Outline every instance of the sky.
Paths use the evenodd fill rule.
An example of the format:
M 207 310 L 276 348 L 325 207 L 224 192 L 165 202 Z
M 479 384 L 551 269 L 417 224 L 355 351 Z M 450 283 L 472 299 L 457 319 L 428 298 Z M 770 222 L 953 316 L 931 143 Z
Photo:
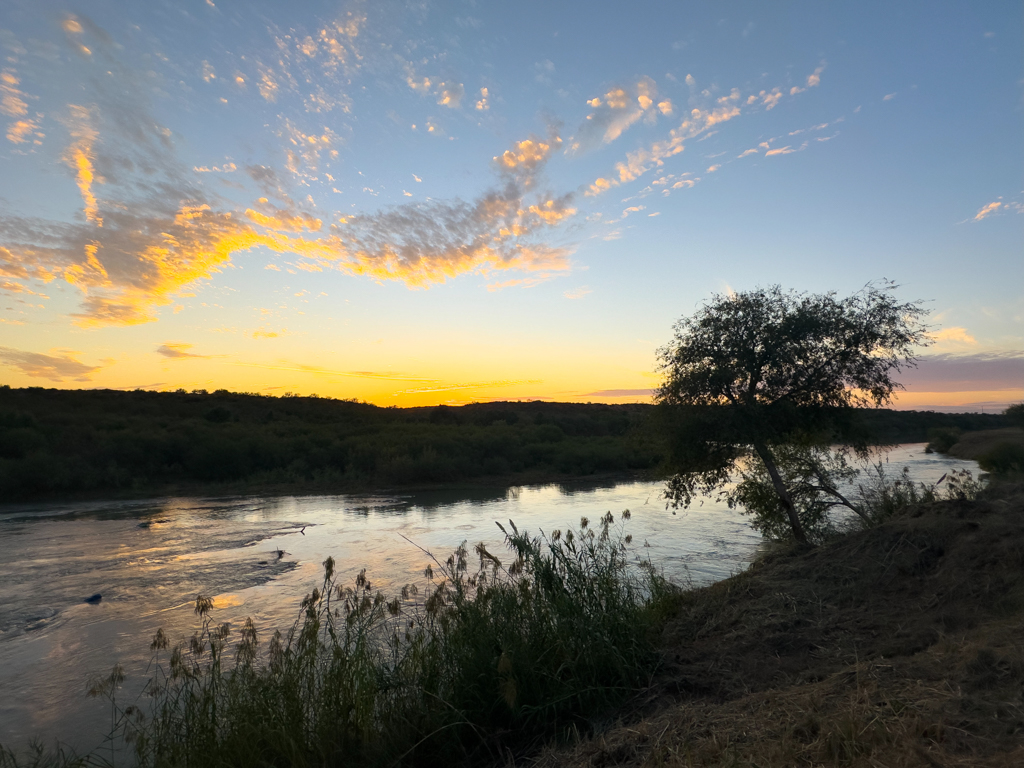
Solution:
M 586 402 L 644 402 L 660 381 L 656 351 L 671 339 L 672 325 L 715 295 L 772 285 L 803 292 L 851 294 L 871 282 L 894 280 L 899 300 L 924 302 L 933 336 L 917 367 L 904 372 L 896 407 L 993 412 L 1024 398 L 1024 5 L 1018 2 L 689 2 L 233 2 L 217 0 L 51 2 L 4 0 L 0 29 L 0 380 L 13 387 L 204 389 L 330 396 L 400 406 L 529 399 Z

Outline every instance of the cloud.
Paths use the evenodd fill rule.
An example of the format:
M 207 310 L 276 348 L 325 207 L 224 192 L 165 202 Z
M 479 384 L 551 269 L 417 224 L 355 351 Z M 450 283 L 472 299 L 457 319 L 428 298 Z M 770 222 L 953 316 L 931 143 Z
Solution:
M 976 339 L 967 332 L 965 328 L 961 327 L 949 327 L 930 334 L 931 338 L 937 342 L 951 342 L 972 345 L 977 345 Z
M 758 154 L 759 150 L 758 148 L 751 148 L 746 150 L 737 157 L 737 159 L 741 159 L 754 154 Z
M 584 397 L 617 397 L 640 396 L 653 396 L 655 390 L 649 389 L 614 389 L 600 390 L 583 394 Z
M 706 169 L 706 173 L 713 173 L 720 169 L 721 165 L 719 164 L 714 164 Z
M 592 293 L 592 289 L 587 286 L 583 286 L 570 290 L 564 292 L 565 298 L 574 300 L 582 298 L 588 294 Z
M 430 383 L 440 383 L 435 379 L 415 376 L 394 372 L 355 371 L 342 371 L 322 368 L 322 367 L 296 363 L 289 365 L 283 364 L 275 365 L 254 363 L 236 362 L 237 366 L 290 371 L 306 373 L 317 375 L 322 375 L 404 381 Z
M 75 352 L 68 352 L 55 356 L 22 351 L 6 347 L 0 347 L 0 363 L 16 368 L 26 375 L 33 378 L 43 378 L 57 382 L 67 379 L 82 382 L 90 380 L 92 374 L 100 370 L 104 366 L 90 366 L 82 363 L 74 358 Z
M 6 133 L 7 140 L 15 144 L 22 144 L 31 141 L 37 145 L 41 144 L 45 134 L 39 130 L 42 113 L 36 113 L 35 117 L 28 117 L 28 100 L 34 98 L 19 89 L 20 79 L 13 68 L 8 67 L 0 71 L 0 113 L 14 118 L 8 125 Z
M 337 146 L 340 142 L 336 133 L 325 125 L 321 131 L 308 134 L 301 130 L 286 118 L 280 133 L 286 140 L 285 154 L 287 159 L 286 168 L 300 177 L 309 177 L 318 170 L 322 154 L 326 154 L 333 159 L 338 157 Z
M 897 94 L 898 93 L 894 92 L 892 93 L 887 94 L 883 97 L 883 101 L 887 101 L 891 100 L 895 98 Z
M 612 187 L 633 181 L 652 169 L 663 166 L 666 159 L 684 152 L 685 142 L 709 131 L 712 127 L 728 121 L 740 115 L 741 111 L 737 103 L 741 97 L 739 91 L 734 89 L 729 95 L 719 98 L 714 105 L 705 109 L 693 108 L 679 126 L 671 130 L 667 138 L 635 151 L 627 153 L 626 160 L 615 164 L 618 179 L 601 177 L 591 184 L 585 192 L 585 196 L 596 196 Z
M 672 103 L 666 100 L 656 103 L 658 89 L 652 78 L 644 77 L 634 84 L 612 88 L 601 97 L 595 97 L 587 102 L 593 110 L 580 125 L 575 134 L 569 141 L 569 153 L 582 153 L 616 140 L 631 126 L 643 118 L 649 122 L 654 122 L 659 114 L 667 115 L 672 113 Z
M 965 355 L 941 354 L 921 357 L 916 368 L 906 369 L 901 375 L 901 383 L 909 390 L 933 392 L 989 391 L 1020 389 L 1024 380 L 1024 355 L 1017 353 L 998 354 L 993 352 Z
M 27 95 L 16 87 L 21 83 L 14 69 L 4 68 L 0 73 L 0 113 L 13 117 L 21 117 L 28 114 L 28 105 L 26 101 Z
M 820 83 L 820 76 L 824 70 L 826 65 L 823 63 L 822 65 L 815 69 L 813 73 L 808 76 L 806 83 L 808 88 L 818 86 Z
M 417 92 L 434 96 L 437 104 L 454 109 L 460 108 L 464 92 L 464 84 L 450 80 L 440 80 L 436 78 L 418 76 L 412 63 L 405 64 L 406 82 L 411 89 Z M 486 92 L 482 93 L 484 106 L 477 109 L 486 109 Z
M 97 178 L 94 167 L 95 156 L 93 146 L 98 136 L 98 132 L 93 125 L 93 120 L 90 108 L 75 105 L 69 105 L 71 115 L 67 122 L 69 132 L 74 140 L 65 153 L 63 159 L 66 165 L 75 170 L 77 183 L 83 200 L 85 219 L 99 227 L 103 226 L 103 220 L 98 211 L 98 203 L 92 189 L 93 181 L 103 182 L 102 177 Z
M 973 221 L 980 221 L 993 214 L 1001 208 L 1003 204 L 1001 202 L 995 201 L 983 206 L 974 217 Z
M 489 93 L 488 88 L 482 87 L 480 90 L 480 99 L 476 101 L 475 106 L 476 110 L 481 111 L 485 111 L 489 109 Z
M 256 224 L 272 230 L 287 232 L 301 232 L 305 230 L 313 232 L 321 230 L 323 223 L 321 219 L 312 216 L 303 212 L 294 212 L 279 208 L 272 208 L 270 214 L 265 214 L 250 208 L 245 211 L 246 217 Z
M 548 139 L 540 139 L 535 136 L 515 143 L 501 155 L 493 158 L 494 163 L 501 172 L 513 172 L 517 174 L 525 173 L 528 178 L 549 160 L 555 148 L 561 144 L 562 140 L 555 134 L 551 134 Z
M 194 353 L 187 351 L 193 348 L 192 344 L 169 342 L 159 346 L 156 350 L 157 353 L 171 359 L 209 359 L 215 356 L 213 356 Z
M 563 142 L 554 130 L 516 142 L 490 163 L 497 182 L 471 200 L 430 200 L 334 218 L 312 214 L 314 201 L 295 202 L 279 174 L 269 166 L 247 166 L 244 172 L 266 193 L 256 204 L 236 204 L 207 192 L 199 177 L 208 170 L 179 162 L 172 133 L 155 119 L 149 101 L 153 89 L 138 70 L 119 63 L 120 48 L 86 20 L 76 17 L 67 23 L 76 45 L 90 47 L 77 69 L 90 83 L 89 102 L 71 106 L 64 122 L 69 132 L 63 162 L 83 201 L 83 215 L 70 222 L 18 216 L 0 210 L 0 274 L 14 285 L 63 280 L 81 290 L 81 307 L 71 318 L 80 326 L 125 325 L 155 321 L 158 307 L 170 305 L 186 287 L 211 278 L 230 264 L 233 255 L 256 247 L 299 257 L 293 266 L 310 270 L 332 269 L 381 281 L 400 281 L 413 288 L 424 287 L 466 274 L 505 275 L 525 286 L 571 272 L 571 247 L 547 245 L 542 235 L 576 215 L 572 196 L 539 191 L 543 168 Z M 341 142 L 330 129 L 310 132 L 285 119 L 280 132 L 286 143 L 286 166 L 305 183 Z M 319 35 L 291 39 L 273 70 L 282 90 L 301 59 L 321 61 L 340 27 L 325 27 Z M 232 162 L 209 170 L 223 173 L 238 170 Z M 350 41 L 357 28 L 344 32 Z
M 767 151 L 765 156 L 768 157 L 779 155 L 783 155 L 792 153 L 798 151 L 790 146 L 786 146 L 781 148 L 772 149 Z

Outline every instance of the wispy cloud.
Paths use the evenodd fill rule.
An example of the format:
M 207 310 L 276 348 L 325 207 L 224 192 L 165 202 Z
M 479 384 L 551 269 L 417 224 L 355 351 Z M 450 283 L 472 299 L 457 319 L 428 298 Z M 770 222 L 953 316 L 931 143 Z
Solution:
M 585 152 L 603 144 L 611 143 L 621 136 L 627 129 L 641 119 L 651 122 L 656 121 L 658 115 L 671 115 L 673 111 L 672 103 L 665 99 L 658 101 L 656 84 L 651 78 L 643 77 L 635 83 L 610 89 L 604 95 L 587 100 L 591 110 L 568 144 L 568 152 L 573 153 Z
M 585 393 L 583 397 L 606 397 L 651 396 L 655 393 L 653 389 L 611 389 L 601 390 Z
M 565 292 L 564 293 L 565 298 L 572 299 L 580 299 L 593 292 L 588 286 L 582 286 Z
M 920 358 L 916 368 L 906 369 L 901 375 L 901 383 L 909 390 L 933 392 L 987 391 L 1020 389 L 1024 380 L 1024 355 L 1017 353 L 1002 354 L 992 353 L 977 353 L 965 355 L 947 354 L 931 355 Z
M 223 356 L 206 355 L 190 352 L 194 345 L 190 344 L 169 342 L 157 347 L 156 352 L 165 357 L 173 359 L 209 359 Z
M 980 221 L 993 214 L 999 210 L 1004 205 L 998 201 L 994 201 L 984 206 L 978 211 L 974 217 L 973 221 Z
M 928 335 L 936 342 L 952 342 L 969 345 L 977 345 L 977 340 L 962 327 L 948 327 Z
M 298 372 L 319 375 L 404 381 L 430 383 L 438 383 L 437 379 L 409 375 L 393 372 L 359 371 L 343 371 L 302 364 L 283 364 L 276 365 L 240 362 L 235 362 L 238 366 Z
M 465 94 L 465 89 L 463 84 L 450 79 L 445 80 L 435 77 L 426 77 L 418 75 L 412 63 L 407 63 L 405 67 L 407 85 L 414 91 L 434 96 L 437 104 L 453 109 L 458 109 Z M 483 96 L 484 106 L 477 108 L 486 109 L 486 92 Z
M 6 135 L 7 140 L 16 145 L 32 142 L 35 146 L 41 144 L 45 134 L 39 129 L 43 114 L 37 112 L 33 118 L 29 116 L 29 101 L 34 98 L 19 88 L 21 81 L 15 69 L 11 67 L 5 67 L 0 72 L 0 113 L 13 118 L 8 124 Z
M 34 378 L 42 378 L 57 382 L 69 379 L 80 382 L 89 381 L 94 373 L 100 370 L 104 366 L 90 366 L 82 363 L 75 358 L 76 353 L 70 352 L 54 355 L 28 352 L 0 346 L 0 363 L 17 369 L 27 376 Z
M 616 175 L 599 177 L 585 189 L 585 196 L 596 196 L 613 187 L 633 181 L 653 169 L 664 165 L 666 159 L 684 152 L 686 142 L 708 132 L 715 126 L 733 119 L 741 114 L 741 92 L 734 88 L 729 94 L 709 101 L 703 108 L 694 107 L 676 128 L 672 129 L 665 139 L 651 143 L 646 147 L 627 153 L 626 159 L 615 164 Z

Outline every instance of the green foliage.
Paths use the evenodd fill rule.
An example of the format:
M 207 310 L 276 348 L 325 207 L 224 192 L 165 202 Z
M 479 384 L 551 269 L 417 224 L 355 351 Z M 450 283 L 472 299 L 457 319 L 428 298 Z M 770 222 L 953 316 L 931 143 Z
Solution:
M 926 451 L 930 452 L 947 453 L 951 447 L 957 443 L 962 433 L 961 429 L 954 427 L 941 427 L 929 430 Z
M 861 515 L 861 510 L 843 497 L 838 486 L 849 484 L 860 472 L 849 465 L 847 452 L 810 445 L 785 444 L 778 447 L 774 453 L 778 470 L 790 494 L 803 530 L 812 543 L 821 543 L 835 533 L 835 527 L 829 514 L 834 507 L 844 505 Z M 766 538 L 773 540 L 787 540 L 793 536 L 790 521 L 763 463 L 753 456 L 740 468 L 738 481 L 721 493 L 731 508 L 739 507 L 752 516 L 751 525 Z
M 990 450 L 978 458 L 979 465 L 982 469 L 995 475 L 1004 477 L 1024 475 L 1024 446 L 1017 443 L 1005 442 L 998 444 Z
M 816 519 L 823 504 L 836 502 L 835 482 L 818 483 L 811 492 L 803 470 L 787 480 L 782 474 L 789 446 L 818 447 L 839 443 L 865 454 L 871 440 L 853 416 L 852 407 L 885 405 L 899 386 L 892 376 L 912 361 L 914 348 L 927 342 L 920 303 L 898 303 L 892 293 L 895 286 L 887 283 L 880 288 L 872 285 L 849 297 L 838 300 L 834 293 L 811 295 L 783 291 L 777 286 L 724 296 L 716 295 L 693 315 L 676 323 L 672 341 L 658 352 L 665 379 L 656 394 L 668 425 L 670 462 L 675 473 L 665 495 L 674 506 L 688 506 L 696 495 L 724 487 L 743 462 L 760 461 L 770 482 L 751 485 L 743 495 L 765 513 L 769 507 L 761 491 L 773 487 L 796 540 L 810 540 L 800 521 L 802 513 Z M 806 494 L 832 496 L 831 502 L 813 501 Z
M 436 561 L 425 570 L 431 586 L 421 598 L 411 585 L 389 598 L 374 590 L 363 571 L 350 589 L 336 584 L 333 559 L 326 560 L 323 583 L 303 600 L 301 618 L 287 634 L 275 633 L 262 654 L 256 628 L 247 620 L 234 647 L 229 642 L 231 627 L 214 622 L 209 599 L 197 598 L 196 610 L 203 624 L 189 642 L 170 649 L 162 632 L 152 641 L 157 673 L 146 690 L 153 703 L 148 712 L 133 705 L 124 709 L 118 725 L 142 766 L 354 765 L 448 765 L 492 760 L 543 739 L 586 729 L 589 721 L 647 683 L 656 661 L 654 628 L 674 592 L 647 562 L 631 561 L 626 546 L 631 538 L 613 535 L 613 515 L 606 514 L 596 530 L 583 518 L 579 530 L 532 537 L 512 526 L 505 536 L 512 561 L 506 566 L 480 544 L 472 557 L 464 544 L 443 563 Z M 117 681 L 97 687 L 96 694 L 113 696 Z

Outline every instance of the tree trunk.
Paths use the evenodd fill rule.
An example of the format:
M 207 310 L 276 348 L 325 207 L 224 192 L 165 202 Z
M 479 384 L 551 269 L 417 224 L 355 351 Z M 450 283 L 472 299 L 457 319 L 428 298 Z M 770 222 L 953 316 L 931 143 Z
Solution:
M 767 470 L 784 509 L 788 516 L 792 530 L 797 541 L 803 544 L 809 544 L 806 534 L 800 521 L 793 501 L 779 473 L 767 444 L 760 442 L 754 442 L 754 448 Z

